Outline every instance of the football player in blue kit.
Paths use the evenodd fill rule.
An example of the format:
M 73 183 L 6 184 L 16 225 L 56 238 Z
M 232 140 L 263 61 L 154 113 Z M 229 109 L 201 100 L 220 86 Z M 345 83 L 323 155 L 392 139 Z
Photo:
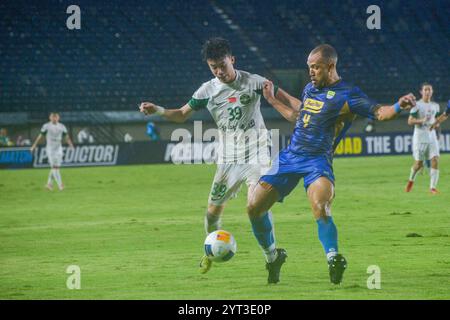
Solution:
M 411 93 L 402 97 L 392 106 L 380 105 L 369 99 L 359 88 L 348 83 L 339 77 L 336 68 L 338 58 L 335 49 L 330 45 L 322 44 L 310 52 L 307 62 L 311 82 L 306 85 L 300 98 L 300 113 L 288 147 L 281 151 L 268 173 L 260 178 L 247 205 L 247 213 L 253 221 L 260 221 L 254 224 L 254 234 L 262 247 L 275 247 L 275 241 L 273 223 L 268 212 L 275 202 L 282 202 L 285 197 L 290 194 L 302 178 L 311 207 L 318 226 L 318 236 L 327 257 L 330 281 L 335 284 L 341 283 L 347 264 L 346 259 L 339 253 L 337 231 L 331 213 L 331 206 L 334 195 L 334 177 L 332 163 L 334 150 L 349 128 L 357 115 L 383 121 L 392 119 L 404 109 L 409 109 L 415 105 L 415 97 Z M 266 264 L 269 284 L 279 282 L 281 268 L 287 257 L 286 249 L 276 248 L 277 256 L 273 262 Z M 290 108 L 275 97 L 272 82 L 266 81 L 263 88 L 263 93 L 268 102 L 277 110 Z

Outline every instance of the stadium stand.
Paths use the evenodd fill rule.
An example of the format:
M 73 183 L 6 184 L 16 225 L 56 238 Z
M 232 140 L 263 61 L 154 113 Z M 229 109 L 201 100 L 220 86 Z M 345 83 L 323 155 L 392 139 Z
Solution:
M 68 1 L 46 3 L 22 1 L 1 1 L 0 8 L 3 17 L 0 21 L 0 55 L 1 99 L 0 112 L 25 111 L 39 113 L 51 111 L 135 110 L 140 101 L 150 99 L 166 106 L 178 107 L 187 100 L 200 84 L 210 78 L 210 72 L 200 59 L 200 46 L 209 36 L 222 36 L 231 40 L 237 59 L 237 67 L 268 76 L 276 69 L 305 69 L 306 56 L 315 45 L 324 42 L 334 44 L 340 54 L 339 71 L 344 78 L 359 85 L 369 96 L 379 101 L 391 101 L 401 94 L 417 89 L 420 82 L 429 80 L 435 87 L 435 100 L 442 101 L 448 99 L 450 61 L 448 47 L 450 32 L 448 26 L 449 6 L 443 1 L 407 1 L 393 0 L 381 5 L 381 10 L 389 10 L 390 14 L 382 22 L 383 33 L 365 28 L 367 6 L 376 2 L 349 0 L 320 2 L 288 0 L 276 1 L 247 0 L 231 1 L 194 1 L 173 0 L 161 2 L 157 1 L 96 2 L 78 1 L 81 11 L 81 30 L 67 30 L 66 25 Z M 397 55 L 384 55 L 388 48 Z

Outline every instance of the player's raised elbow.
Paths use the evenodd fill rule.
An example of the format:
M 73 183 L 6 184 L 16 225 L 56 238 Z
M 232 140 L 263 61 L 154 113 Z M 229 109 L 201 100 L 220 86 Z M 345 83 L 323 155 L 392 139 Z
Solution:
M 298 112 L 301 108 L 302 102 L 298 99 L 294 97 L 291 97 L 290 102 L 290 104 L 291 108 Z
M 287 118 L 288 121 L 294 123 L 297 121 L 299 116 L 300 112 L 295 110 L 292 110 L 289 114 Z

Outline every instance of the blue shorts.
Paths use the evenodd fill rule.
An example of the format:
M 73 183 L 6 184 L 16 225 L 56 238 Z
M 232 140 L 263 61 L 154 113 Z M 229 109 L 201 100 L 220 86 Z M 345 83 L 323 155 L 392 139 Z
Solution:
M 307 190 L 310 184 L 322 176 L 327 178 L 334 184 L 334 177 L 331 159 L 325 155 L 315 156 L 304 156 L 291 153 L 286 149 L 281 152 L 268 172 L 259 179 L 273 186 L 278 192 L 280 196 L 278 201 L 282 202 L 285 197 L 290 194 L 297 185 L 302 177 L 303 178 L 305 190 Z

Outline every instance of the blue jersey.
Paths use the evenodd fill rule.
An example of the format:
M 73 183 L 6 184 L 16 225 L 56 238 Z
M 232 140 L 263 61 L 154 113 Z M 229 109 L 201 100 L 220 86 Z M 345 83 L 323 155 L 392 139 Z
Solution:
M 325 177 L 334 184 L 334 175 L 332 165 L 332 157 L 334 150 L 351 125 L 357 115 L 374 119 L 375 117 L 376 103 L 372 101 L 358 88 L 341 80 L 331 86 L 323 88 L 315 88 L 310 82 L 305 88 L 301 96 L 302 106 L 289 146 L 281 151 L 268 173 L 259 179 L 271 185 L 278 191 L 280 203 L 296 187 L 300 179 L 304 179 L 304 186 L 306 190 L 316 180 L 321 177 Z
M 445 112 L 446 115 L 450 115 L 450 99 L 448 102 L 447 108 Z
M 371 100 L 357 87 L 349 84 L 340 79 L 338 82 L 331 86 L 322 88 L 316 88 L 310 83 L 306 85 L 301 96 L 302 105 L 299 118 L 297 122 L 288 147 L 288 151 L 294 154 L 308 156 L 315 156 L 324 155 L 331 160 L 334 150 L 357 115 L 374 119 L 374 113 L 377 104 Z

